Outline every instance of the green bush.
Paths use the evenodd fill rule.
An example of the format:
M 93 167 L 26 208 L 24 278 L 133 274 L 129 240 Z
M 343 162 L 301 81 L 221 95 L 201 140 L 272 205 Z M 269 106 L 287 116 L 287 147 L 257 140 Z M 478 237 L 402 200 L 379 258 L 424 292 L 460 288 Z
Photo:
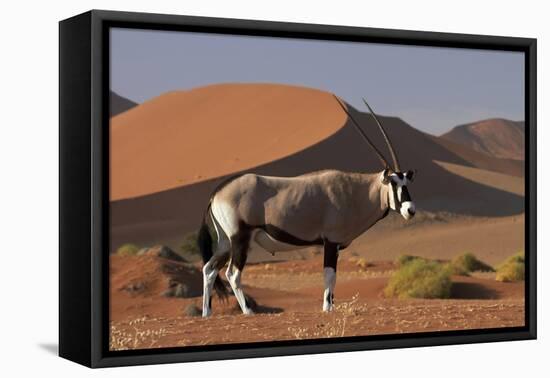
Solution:
M 183 253 L 183 255 L 189 258 L 193 259 L 201 254 L 198 245 L 198 231 L 197 231 L 186 234 L 184 237 L 180 248 Z M 217 236 L 215 230 L 208 226 L 209 233 L 212 239 L 212 250 L 215 251 L 217 247 Z
M 520 252 L 515 255 L 509 257 L 500 265 L 497 268 L 496 281 L 507 282 L 523 281 L 525 278 L 525 260 L 523 252 Z
M 193 232 L 184 236 L 184 238 L 180 247 L 181 249 L 185 254 L 196 255 L 200 254 L 200 250 L 199 250 L 197 242 L 198 236 L 198 232 Z
M 366 259 L 361 257 L 362 258 L 358 258 L 355 262 L 355 265 L 362 270 L 364 270 L 371 265 Z
M 136 256 L 140 249 L 137 245 L 130 243 L 126 243 L 121 246 L 117 249 L 116 254 L 120 256 Z
M 452 283 L 450 270 L 441 264 L 437 262 L 420 258 L 416 258 L 404 263 L 392 276 L 383 292 L 387 297 L 408 298 L 446 298 L 450 297 Z
M 451 270 L 452 274 L 467 276 L 472 272 L 478 271 L 489 272 L 494 272 L 495 270 L 489 265 L 480 260 L 474 255 L 470 253 L 466 253 L 456 257 L 450 262 L 449 267 Z
M 418 260 L 426 261 L 427 260 L 423 258 L 418 256 L 410 255 L 403 254 L 398 257 L 396 261 L 396 262 L 399 268 L 413 261 Z

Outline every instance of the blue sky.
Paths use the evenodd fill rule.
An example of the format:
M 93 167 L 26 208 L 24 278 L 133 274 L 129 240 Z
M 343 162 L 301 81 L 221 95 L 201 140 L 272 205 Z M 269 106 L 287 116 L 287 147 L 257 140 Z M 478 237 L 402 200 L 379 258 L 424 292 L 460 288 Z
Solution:
M 416 128 L 438 136 L 457 125 L 487 118 L 498 117 L 516 120 L 524 120 L 524 53 L 483 50 L 392 45 L 365 43 L 209 34 L 115 28 L 111 30 L 111 89 L 121 95 L 140 103 L 171 90 L 186 90 L 210 84 L 232 82 L 271 82 L 312 87 L 335 93 L 360 110 L 365 110 L 360 97 L 365 97 L 378 114 L 398 116 Z

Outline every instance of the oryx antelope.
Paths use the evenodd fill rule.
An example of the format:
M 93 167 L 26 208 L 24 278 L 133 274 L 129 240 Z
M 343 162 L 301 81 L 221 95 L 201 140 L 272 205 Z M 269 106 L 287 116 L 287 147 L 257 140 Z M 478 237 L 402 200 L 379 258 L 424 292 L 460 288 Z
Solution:
M 379 121 L 369 105 L 365 102 L 385 139 L 393 161 L 393 168 L 364 133 L 340 100 L 334 96 L 355 126 L 374 151 L 385 169 L 376 173 L 350 173 L 334 170 L 326 170 L 293 177 L 274 177 L 251 174 L 245 174 L 233 177 L 223 183 L 213 192 L 199 232 L 198 242 L 203 258 L 203 317 L 210 316 L 212 288 L 222 297 L 227 295 L 226 287 L 217 273 L 229 262 L 225 275 L 244 314 L 252 313 L 241 286 L 241 277 L 250 247 L 256 245 L 271 253 L 319 245 L 324 246 L 324 280 L 323 311 L 330 311 L 333 306 L 337 262 L 339 250 L 345 248 L 355 239 L 387 215 L 390 209 L 400 213 L 407 220 L 415 215 L 415 208 L 406 186 L 413 180 L 413 171 L 402 172 L 392 145 Z M 213 252 L 213 242 L 208 229 L 207 222 L 211 223 L 217 238 L 217 245 Z

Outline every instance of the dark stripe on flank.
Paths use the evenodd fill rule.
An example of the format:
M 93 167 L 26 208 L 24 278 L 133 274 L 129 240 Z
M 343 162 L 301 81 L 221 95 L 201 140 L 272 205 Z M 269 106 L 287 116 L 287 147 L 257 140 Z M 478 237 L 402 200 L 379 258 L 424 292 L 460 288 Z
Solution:
M 324 241 L 321 237 L 311 241 L 301 239 L 275 226 L 270 224 L 255 226 L 253 227 L 261 229 L 277 241 L 292 245 L 301 246 L 323 245 Z

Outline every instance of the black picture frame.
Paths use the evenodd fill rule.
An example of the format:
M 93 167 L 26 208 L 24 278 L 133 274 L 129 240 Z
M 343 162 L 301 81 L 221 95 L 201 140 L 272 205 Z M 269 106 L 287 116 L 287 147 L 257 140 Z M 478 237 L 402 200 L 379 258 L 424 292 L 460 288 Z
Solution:
M 59 356 L 90 367 L 101 367 L 288 355 L 502 341 L 535 339 L 537 334 L 536 295 L 536 39 L 335 26 L 198 17 L 92 10 L 59 23 L 59 147 L 60 191 L 59 260 Z M 526 223 L 526 262 L 527 266 L 525 288 L 526 321 L 524 327 L 340 338 L 320 340 L 280 341 L 257 343 L 123 351 L 108 351 L 109 314 L 108 283 L 109 218 L 108 154 L 109 96 L 109 27 L 118 27 L 209 32 L 244 35 L 292 37 L 331 40 L 343 40 L 413 45 L 520 51 L 525 53 L 525 92 L 526 156 L 525 163 Z

